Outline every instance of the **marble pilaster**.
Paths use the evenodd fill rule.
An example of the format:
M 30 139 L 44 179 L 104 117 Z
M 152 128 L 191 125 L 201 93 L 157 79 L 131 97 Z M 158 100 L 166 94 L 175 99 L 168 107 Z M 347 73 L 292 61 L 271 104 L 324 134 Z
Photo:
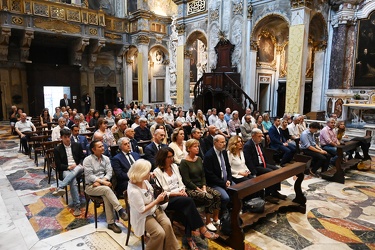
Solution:
M 324 66 L 325 50 L 320 50 L 315 52 L 314 69 L 313 80 L 314 78 L 313 85 L 311 108 L 312 111 L 317 111 L 322 109 L 321 104 L 323 101 L 324 92 L 323 84 L 324 70 Z
M 177 94 L 176 105 L 183 106 L 184 104 L 184 91 L 189 91 L 184 88 L 185 84 L 183 83 L 185 82 L 184 78 L 185 64 L 185 48 L 186 42 L 185 27 L 181 25 L 177 28 L 178 33 L 177 56 L 177 61 L 176 59 L 177 64 L 176 67 L 177 77 L 176 86 L 177 90 Z M 190 79 L 190 77 L 187 78 Z
M 310 9 L 304 6 L 292 9 L 292 23 L 289 29 L 289 48 L 294 48 L 288 50 L 288 69 L 286 93 L 286 103 L 285 112 L 292 113 L 302 113 L 304 100 L 304 91 L 307 57 L 307 52 L 306 54 L 308 43 L 308 35 L 310 15 Z
M 358 26 L 356 25 L 347 25 L 347 37 L 345 49 L 345 55 L 343 80 L 343 88 L 349 89 L 353 84 L 354 82 L 355 60 L 355 52 L 357 41 L 357 30 Z
M 257 64 L 256 66 L 257 58 L 257 50 L 255 42 L 251 42 L 253 43 L 255 47 L 250 46 L 251 50 L 250 48 L 248 63 L 247 78 L 248 85 L 245 86 L 244 90 L 248 95 L 251 99 L 257 102 L 257 92 L 258 90 L 256 76 Z
M 347 39 L 347 24 L 340 24 L 333 29 L 331 60 L 329 75 L 329 79 L 328 88 L 331 89 L 339 89 L 343 88 L 343 74 L 345 63 L 345 53 L 343 53 L 343 48 L 345 48 Z
M 148 36 L 144 35 L 139 35 L 137 39 L 138 45 L 138 78 L 138 101 L 141 103 L 146 104 L 149 102 L 148 75 L 148 47 L 150 40 Z
M 130 103 L 132 100 L 133 94 L 133 90 L 132 77 L 133 79 L 132 73 L 132 64 L 135 63 L 131 60 L 126 60 L 125 64 L 126 63 L 124 75 L 124 88 L 125 90 L 124 95 L 125 103 Z

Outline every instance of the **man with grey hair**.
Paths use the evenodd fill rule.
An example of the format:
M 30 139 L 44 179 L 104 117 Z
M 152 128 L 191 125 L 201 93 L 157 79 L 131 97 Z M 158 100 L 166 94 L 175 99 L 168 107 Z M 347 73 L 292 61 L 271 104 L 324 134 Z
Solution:
M 34 125 L 31 121 L 27 121 L 27 117 L 26 113 L 22 113 L 20 116 L 20 121 L 16 122 L 15 126 L 15 130 L 17 134 L 18 134 L 20 138 L 20 142 L 25 150 L 24 153 L 25 154 L 27 155 L 29 150 L 28 145 L 28 141 L 30 137 L 29 135 L 24 134 L 24 132 L 27 132 L 36 131 L 36 129 Z
M 261 143 L 263 138 L 263 133 L 259 128 L 254 128 L 251 133 L 251 139 L 247 141 L 245 145 L 243 150 L 245 158 L 245 163 L 247 167 L 250 171 L 252 176 L 258 176 L 272 171 L 278 169 L 278 167 L 272 165 L 267 163 L 266 161 Z M 287 197 L 279 193 L 278 190 L 280 190 L 281 185 L 279 183 L 265 189 L 265 200 L 271 203 L 278 204 L 278 199 L 283 199 L 284 201 Z
M 209 126 L 208 127 L 208 133 L 209 133 L 204 139 L 205 144 L 205 148 L 207 151 L 211 148 L 213 147 L 213 139 L 216 134 L 218 134 L 218 130 L 215 125 L 211 125 Z
M 135 133 L 135 138 L 138 142 L 143 141 L 148 141 L 152 139 L 152 136 L 150 131 L 148 127 L 147 126 L 147 118 L 143 118 L 145 117 L 141 118 L 140 117 L 139 125 L 138 127 L 134 129 Z
M 165 126 L 164 119 L 165 118 L 161 115 L 159 115 L 155 117 L 155 124 L 152 125 L 150 129 L 151 134 L 153 135 L 155 131 L 156 127 L 158 127 L 162 125 L 163 126 Z
M 246 115 L 250 115 L 251 123 L 255 124 L 256 122 L 255 123 L 255 119 L 256 118 L 252 117 L 251 112 L 252 112 L 251 108 L 247 108 L 245 112 L 245 114 L 242 118 L 241 120 L 241 124 L 243 124 L 247 121 L 245 121 L 245 117 Z
M 327 124 L 320 132 L 320 145 L 322 149 L 329 153 L 332 157 L 330 161 L 330 163 L 334 165 L 337 158 L 337 146 L 341 144 L 340 143 L 334 130 L 336 122 L 337 121 L 333 118 L 329 118 L 331 119 L 327 120 Z
M 115 156 L 111 159 L 111 164 L 114 171 L 116 175 L 117 184 L 115 188 L 116 193 L 119 197 L 123 194 L 124 190 L 126 190 L 129 179 L 128 174 L 127 176 L 128 171 L 133 164 L 136 160 L 140 159 L 140 155 L 139 154 L 135 152 L 131 152 L 131 147 L 129 138 L 125 137 L 123 137 L 118 140 L 118 144 L 120 149 L 120 152 Z
M 137 152 L 139 155 L 140 153 L 139 149 L 138 144 L 134 137 L 135 136 L 135 132 L 133 128 L 127 128 L 125 131 L 125 137 L 127 137 L 130 141 L 131 147 L 131 151 L 133 152 Z
M 156 129 L 153 138 L 153 142 L 152 142 L 145 147 L 144 152 L 145 153 L 144 158 L 149 161 L 152 165 L 152 170 L 155 169 L 155 157 L 158 151 L 163 147 L 167 147 L 167 145 L 162 143 L 166 135 L 164 130 L 162 129 Z
M 240 124 L 240 129 L 243 140 L 246 142 L 250 139 L 251 139 L 251 134 L 252 130 L 257 126 L 255 124 L 251 122 L 251 115 L 247 114 L 245 116 L 245 121 L 241 126 Z
M 63 111 L 63 118 L 65 118 L 65 126 L 69 128 L 69 130 L 74 123 L 69 119 L 69 114 L 66 110 L 64 113 Z
M 228 125 L 224 118 L 224 113 L 219 111 L 218 118 L 215 124 L 211 124 L 214 125 L 215 125 L 218 130 L 218 133 L 222 135 L 226 138 L 229 138 L 230 136 Z
M 51 140 L 53 141 L 57 141 L 61 139 L 60 130 L 64 128 L 70 129 L 66 126 L 66 119 L 64 117 L 60 117 L 58 120 L 58 126 L 54 127 L 51 134 Z
M 297 114 L 293 116 L 293 120 L 292 123 L 288 124 L 287 129 L 288 127 L 289 134 L 293 140 L 300 138 L 300 132 L 298 126 L 300 122 L 300 116 L 301 115 Z
M 117 127 L 118 127 L 117 131 L 114 133 L 113 134 L 116 141 L 125 136 L 125 131 L 127 128 L 127 120 L 125 119 L 120 119 L 117 123 Z

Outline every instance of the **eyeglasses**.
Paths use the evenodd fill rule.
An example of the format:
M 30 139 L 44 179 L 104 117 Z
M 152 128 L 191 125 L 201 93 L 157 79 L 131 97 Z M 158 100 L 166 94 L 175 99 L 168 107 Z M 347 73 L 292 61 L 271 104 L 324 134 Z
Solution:
M 168 155 L 167 158 L 169 159 L 171 159 L 175 156 L 173 155 Z

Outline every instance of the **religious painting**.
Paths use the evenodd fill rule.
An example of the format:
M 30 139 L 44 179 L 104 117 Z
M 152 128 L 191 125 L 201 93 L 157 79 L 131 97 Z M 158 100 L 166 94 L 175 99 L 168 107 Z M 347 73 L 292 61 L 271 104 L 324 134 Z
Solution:
M 275 39 L 270 33 L 266 31 L 262 31 L 262 32 L 259 38 L 259 47 L 258 52 L 259 62 L 267 63 L 271 64 L 274 60 L 275 48 Z
M 339 99 L 335 102 L 335 106 L 334 113 L 338 116 L 336 117 L 341 118 L 342 114 L 342 109 L 343 103 L 344 103 L 342 99 L 341 98 Z
M 328 116 L 332 113 L 333 102 L 332 98 L 329 98 L 327 104 L 327 111 L 326 109 Z
M 363 19 L 359 21 L 358 37 L 357 50 L 357 54 L 355 72 L 355 76 L 354 87 L 361 87 L 374 86 L 375 68 L 375 11 L 367 19 Z

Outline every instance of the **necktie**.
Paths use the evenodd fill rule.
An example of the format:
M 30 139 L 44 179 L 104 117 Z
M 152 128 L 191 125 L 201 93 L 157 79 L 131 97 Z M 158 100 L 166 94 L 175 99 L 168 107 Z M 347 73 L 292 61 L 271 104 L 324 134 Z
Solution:
M 266 168 L 266 163 L 264 158 L 260 147 L 259 144 L 256 144 L 256 147 L 259 155 L 263 164 L 264 168 Z
M 78 142 L 78 138 L 76 137 L 74 137 L 74 141 L 77 142 Z
M 161 145 L 159 143 L 158 148 L 159 151 L 161 149 Z
M 223 155 L 221 151 L 220 150 L 219 156 L 220 154 L 221 165 L 221 169 L 223 174 L 223 178 L 226 183 L 227 179 L 227 173 L 225 164 Z
M 132 165 L 133 165 L 134 162 L 131 157 L 130 153 L 127 153 L 128 158 L 131 166 Z

